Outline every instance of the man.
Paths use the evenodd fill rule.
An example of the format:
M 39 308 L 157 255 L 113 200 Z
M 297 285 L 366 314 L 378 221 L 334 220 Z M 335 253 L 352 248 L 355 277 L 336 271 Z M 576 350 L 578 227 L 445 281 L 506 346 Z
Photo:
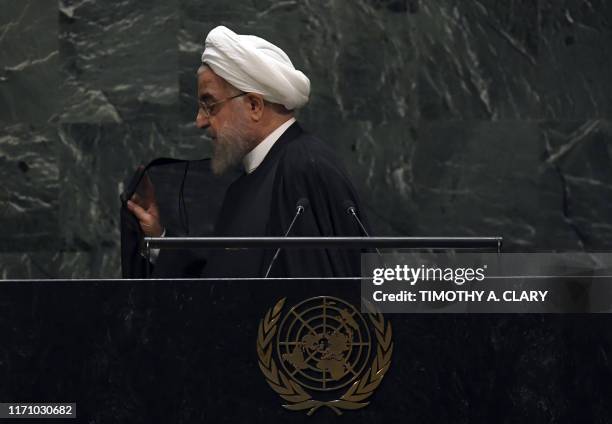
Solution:
M 359 210 L 356 192 L 331 149 L 318 139 L 304 132 L 295 119 L 294 111 L 307 103 L 310 90 L 310 81 L 303 73 L 295 69 L 289 58 L 280 48 L 258 37 L 238 34 L 221 25 L 207 35 L 201 66 L 197 71 L 199 108 L 196 118 L 197 127 L 207 130 L 213 144 L 212 171 L 218 175 L 241 163 L 245 171 L 227 190 L 215 228 L 215 235 L 231 237 L 294 236 L 362 236 L 355 219 L 347 214 L 347 205 L 353 205 Z M 210 252 L 202 275 L 211 277 L 318 276 L 359 276 L 359 252 L 338 249 L 283 249 L 274 261 L 274 250 L 252 249 Z M 160 236 L 165 232 L 160 223 L 158 209 L 151 190 L 145 199 L 134 199 L 127 206 L 136 216 L 146 236 Z M 296 218 L 298 206 L 304 207 L 304 212 Z

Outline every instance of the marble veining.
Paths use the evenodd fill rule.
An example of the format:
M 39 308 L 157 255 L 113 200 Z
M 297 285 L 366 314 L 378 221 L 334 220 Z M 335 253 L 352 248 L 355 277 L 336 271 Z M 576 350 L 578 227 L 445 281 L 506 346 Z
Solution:
M 118 276 L 118 190 L 137 164 L 161 156 L 197 159 L 210 154 L 210 142 L 195 126 L 195 78 L 205 34 L 217 24 L 269 38 L 283 48 L 312 81 L 311 101 L 298 115 L 304 126 L 331 144 L 345 162 L 361 195 L 376 234 L 424 236 L 503 235 L 507 250 L 537 250 L 608 249 L 612 218 L 608 200 L 612 183 L 610 67 L 612 10 L 607 1 L 372 0 L 342 1 L 208 1 L 101 2 L 94 0 L 62 0 L 58 3 L 6 0 L 0 18 L 0 159 L 0 216 L 5 228 L 0 237 L 0 269 L 5 277 L 42 275 L 31 265 L 38 262 L 47 276 Z

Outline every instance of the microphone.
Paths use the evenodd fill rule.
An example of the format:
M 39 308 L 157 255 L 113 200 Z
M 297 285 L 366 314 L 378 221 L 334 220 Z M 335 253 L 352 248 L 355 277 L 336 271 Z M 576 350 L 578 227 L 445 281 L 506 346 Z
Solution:
M 345 209 L 346 213 L 354 217 L 354 218 L 358 224 L 364 234 L 368 237 L 370 237 L 369 233 L 367 231 L 358 216 L 357 216 L 355 204 L 350 200 L 346 199 L 343 203 L 343 208 Z
M 346 199 L 343 203 L 343 208 L 345 209 L 346 213 L 350 215 L 355 219 L 365 236 L 370 237 L 370 235 L 359 218 L 357 214 L 356 207 L 354 203 L 354 202 L 349 199 Z M 380 256 L 382 255 L 381 254 L 377 247 L 375 250 L 378 254 Z
M 301 198 L 297 201 L 296 206 L 296 215 L 293 220 L 285 236 L 286 237 L 291 228 L 292 227 L 297 216 L 304 212 L 308 207 L 309 205 L 309 200 L 306 198 Z
M 287 237 L 296 221 L 298 217 L 305 212 L 309 205 L 309 200 L 306 198 L 300 198 L 296 203 L 296 212 L 293 219 L 283 237 Z M 274 256 L 271 261 L 264 277 L 264 278 L 268 278 L 268 276 L 274 263 L 275 263 L 280 252 L 281 248 L 279 247 L 276 251 Z

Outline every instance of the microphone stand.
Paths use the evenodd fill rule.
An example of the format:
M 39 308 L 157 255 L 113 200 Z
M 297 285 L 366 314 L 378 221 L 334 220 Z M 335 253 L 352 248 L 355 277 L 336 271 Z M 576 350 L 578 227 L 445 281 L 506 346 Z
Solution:
M 285 234 L 284 237 L 287 237 L 291 230 L 297 219 L 305 210 L 305 205 L 307 205 L 307 201 L 301 198 L 297 205 L 296 213 Z M 268 278 L 270 272 L 273 265 L 277 259 L 281 249 L 279 246 L 276 251 L 274 256 L 270 263 L 265 275 L 264 278 Z

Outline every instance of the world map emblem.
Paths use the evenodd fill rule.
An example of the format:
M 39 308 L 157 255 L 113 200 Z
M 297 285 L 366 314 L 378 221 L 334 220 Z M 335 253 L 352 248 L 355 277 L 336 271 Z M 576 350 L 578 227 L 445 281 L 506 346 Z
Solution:
M 327 296 L 320 296 L 307 299 L 293 306 L 283 313 L 286 298 L 281 299 L 267 311 L 258 328 L 257 349 L 259 366 L 271 388 L 287 402 L 283 407 L 295 411 L 306 411 L 309 416 L 322 407 L 330 408 L 339 415 L 345 410 L 353 410 L 363 408 L 369 404 L 368 399 L 380 384 L 390 365 L 393 348 L 391 323 L 385 322 L 383 315 L 375 310 L 364 315 L 351 304 L 339 298 Z

